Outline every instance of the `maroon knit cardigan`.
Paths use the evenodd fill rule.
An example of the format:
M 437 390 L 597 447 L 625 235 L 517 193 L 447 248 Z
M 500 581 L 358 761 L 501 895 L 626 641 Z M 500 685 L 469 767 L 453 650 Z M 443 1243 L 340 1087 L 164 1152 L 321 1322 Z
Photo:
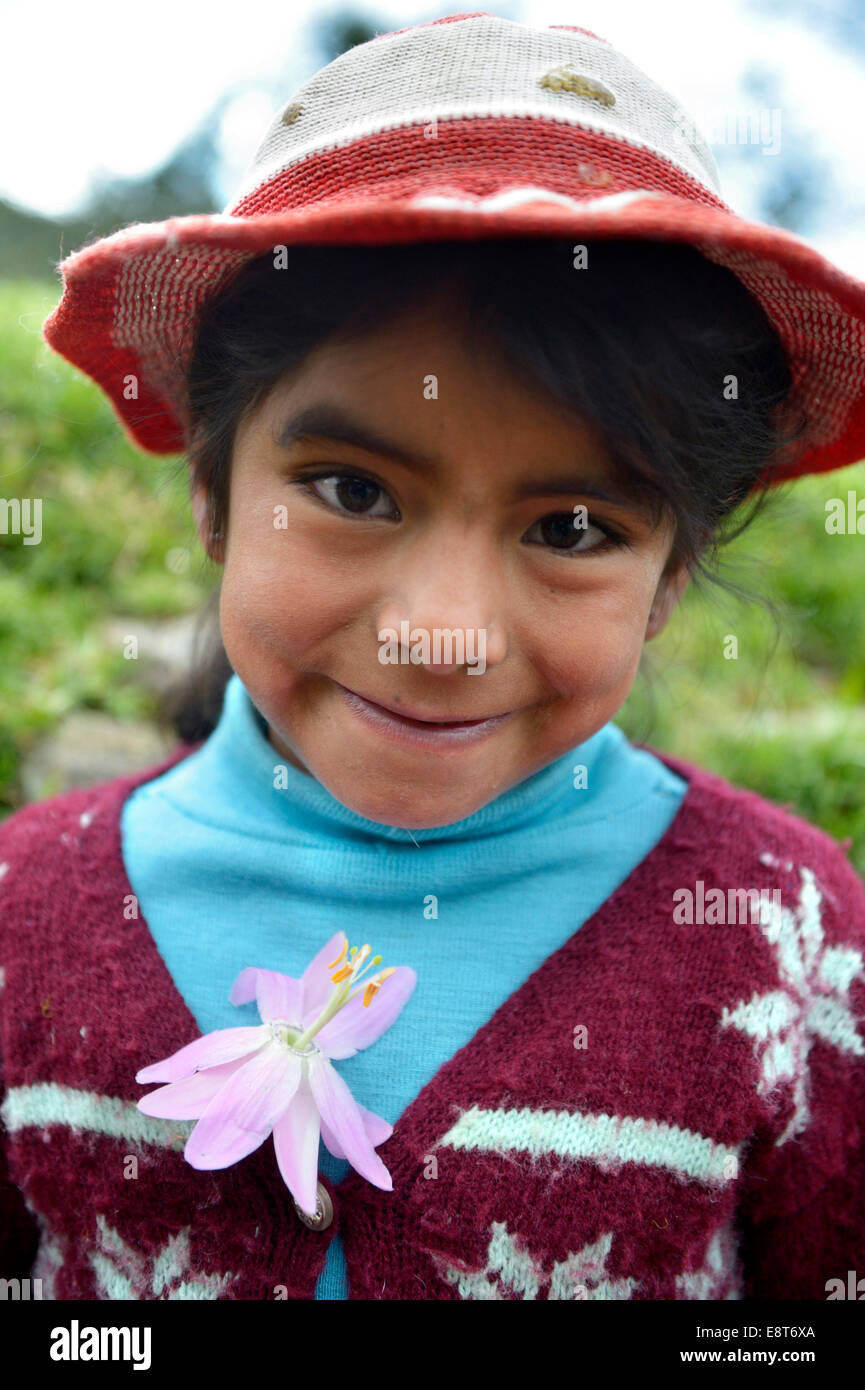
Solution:
M 827 1281 L 865 1273 L 865 888 L 834 839 L 781 808 L 681 759 L 647 748 L 690 785 L 668 831 L 597 911 L 508 998 L 409 1104 L 379 1152 L 393 1178 L 393 1192 L 382 1192 L 353 1171 L 331 1191 L 335 1221 L 323 1232 L 302 1225 L 278 1172 L 272 1140 L 228 1170 L 197 1172 L 182 1157 L 190 1123 L 141 1116 L 136 1070 L 192 1041 L 199 1032 L 137 908 L 122 860 L 119 813 L 129 793 L 194 750 L 183 744 L 158 766 L 22 808 L 0 827 L 0 964 L 3 968 L 0 1168 L 0 1277 L 38 1276 L 44 1298 L 312 1298 L 330 1238 L 341 1232 L 353 1299 L 827 1299 Z M 720 921 L 679 921 L 683 891 L 701 892 L 728 902 Z M 741 921 L 728 889 L 779 893 L 762 920 Z M 526 931 L 543 905 L 526 898 Z

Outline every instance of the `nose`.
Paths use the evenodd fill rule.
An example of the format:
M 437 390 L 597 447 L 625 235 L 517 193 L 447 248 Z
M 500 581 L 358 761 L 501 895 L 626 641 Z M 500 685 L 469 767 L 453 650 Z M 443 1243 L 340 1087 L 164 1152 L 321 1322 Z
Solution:
M 500 617 L 502 597 L 496 571 L 488 557 L 463 555 L 458 559 L 440 549 L 434 558 L 428 550 L 413 557 L 411 572 L 402 571 L 397 590 L 378 605 L 376 637 L 381 655 L 385 641 L 398 649 L 400 663 L 419 664 L 435 675 L 448 675 L 464 666 L 479 673 L 503 662 L 507 649 L 506 629 Z

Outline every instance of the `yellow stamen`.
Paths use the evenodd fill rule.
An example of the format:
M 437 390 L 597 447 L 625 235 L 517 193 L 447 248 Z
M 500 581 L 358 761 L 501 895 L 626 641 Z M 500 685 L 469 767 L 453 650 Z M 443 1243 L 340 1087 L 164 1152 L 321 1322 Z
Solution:
M 386 978 L 395 972 L 396 967 L 390 967 L 380 972 L 369 981 L 364 992 L 363 1001 L 363 1006 L 368 1006 Z
M 340 965 L 336 973 L 331 976 L 332 983 L 338 984 L 347 979 L 356 977 L 365 973 L 361 968 L 369 955 L 372 947 L 366 943 L 359 951 L 356 946 L 348 948 L 348 938 L 345 938 L 341 952 L 337 959 L 328 966 L 328 971 Z M 382 956 L 375 956 L 365 968 L 381 963 Z M 340 966 L 341 961 L 346 962 Z
M 339 964 L 345 955 L 348 947 L 348 939 L 344 938 L 342 949 L 334 962 L 328 964 L 328 970 L 332 969 Z
M 291 1044 L 295 1050 L 302 1050 L 334 1016 L 353 999 L 362 994 L 362 1005 L 368 1006 L 386 978 L 396 972 L 396 967 L 388 967 L 373 975 L 362 990 L 359 980 L 370 968 L 381 963 L 382 957 L 377 954 L 364 965 L 372 950 L 367 942 L 359 951 L 357 947 L 349 948 L 348 940 L 343 933 L 343 943 L 339 956 L 327 967 L 329 971 L 339 967 L 331 977 L 333 983 L 338 986 L 348 979 L 349 983 L 345 988 L 338 987 L 316 1019 Z

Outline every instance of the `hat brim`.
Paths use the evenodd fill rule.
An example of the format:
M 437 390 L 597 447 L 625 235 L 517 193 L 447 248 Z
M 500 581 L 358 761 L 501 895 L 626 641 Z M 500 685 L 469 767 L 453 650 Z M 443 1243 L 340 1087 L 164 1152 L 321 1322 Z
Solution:
M 511 189 L 487 198 L 434 193 L 417 199 L 347 201 L 250 217 L 204 214 L 133 225 L 78 250 L 60 263 L 64 294 L 42 327 L 47 344 L 99 384 L 134 443 L 148 452 L 170 455 L 186 448 L 185 380 L 202 306 L 222 289 L 243 264 L 277 246 L 387 244 L 503 237 L 644 238 L 686 243 L 735 274 L 760 303 L 778 333 L 790 365 L 794 392 L 808 419 L 807 433 L 772 475 L 772 482 L 843 467 L 865 457 L 865 284 L 848 275 L 796 235 L 668 192 L 636 190 L 588 199 L 574 199 L 542 189 Z

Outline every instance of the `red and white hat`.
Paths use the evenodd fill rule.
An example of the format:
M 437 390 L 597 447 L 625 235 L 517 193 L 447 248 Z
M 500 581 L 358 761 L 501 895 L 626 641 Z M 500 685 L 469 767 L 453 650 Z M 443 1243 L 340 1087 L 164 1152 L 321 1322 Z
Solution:
M 714 155 L 679 103 L 607 42 L 584 29 L 568 26 L 534 27 L 481 12 L 452 16 L 388 33 L 349 50 L 312 76 L 275 115 L 231 205 L 221 214 L 188 216 L 130 226 L 79 250 L 60 262 L 64 294 L 42 329 L 48 344 L 101 385 L 135 444 L 156 454 L 182 451 L 187 443 L 185 381 L 200 310 L 252 258 L 282 245 L 410 242 L 485 237 L 653 238 L 687 243 L 737 276 L 762 305 L 787 351 L 795 396 L 809 418 L 808 432 L 771 481 L 843 467 L 865 457 L 865 287 L 790 232 L 741 219 L 721 199 Z M 137 381 L 137 399 L 127 399 L 129 376 Z

